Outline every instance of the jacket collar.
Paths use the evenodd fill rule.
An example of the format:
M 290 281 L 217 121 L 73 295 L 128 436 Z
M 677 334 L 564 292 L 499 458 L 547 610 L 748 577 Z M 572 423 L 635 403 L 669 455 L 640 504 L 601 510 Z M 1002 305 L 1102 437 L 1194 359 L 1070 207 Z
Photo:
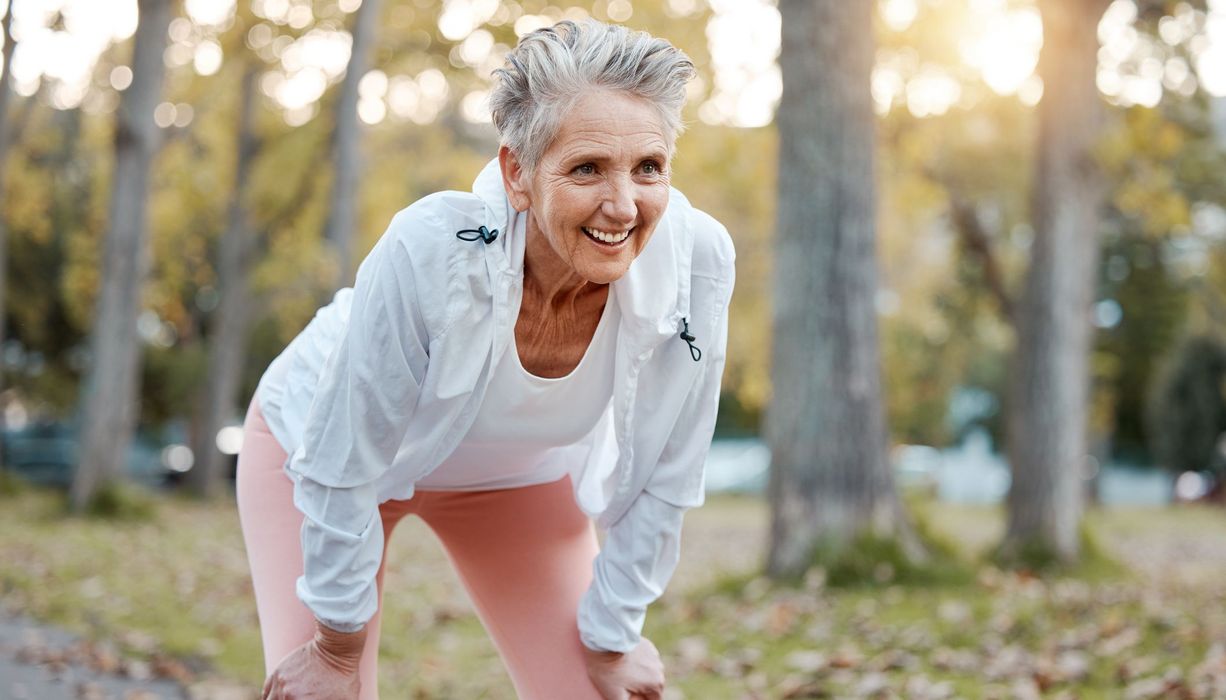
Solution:
M 623 324 L 628 324 L 633 332 L 660 340 L 679 333 L 682 316 L 688 315 L 693 234 L 689 222 L 689 201 L 678 191 L 671 188 L 669 204 L 651 239 L 623 277 L 612 284 L 612 291 L 621 312 Z M 491 250 L 495 267 L 503 274 L 522 280 L 525 240 L 512 229 L 514 211 L 505 192 L 497 158 L 485 166 L 473 184 L 473 193 L 483 201 L 487 228 L 500 231 L 499 237 L 486 248 Z

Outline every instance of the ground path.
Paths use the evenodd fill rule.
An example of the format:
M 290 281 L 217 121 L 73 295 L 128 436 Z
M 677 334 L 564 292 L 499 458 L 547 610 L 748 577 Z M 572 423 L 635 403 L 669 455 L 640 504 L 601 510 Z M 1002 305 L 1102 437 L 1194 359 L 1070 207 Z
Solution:
M 120 656 L 109 645 L 93 643 L 61 629 L 9 611 L 0 599 L 0 700 L 251 700 L 252 692 L 224 681 L 195 679 L 177 662 L 166 660 L 149 662 Z

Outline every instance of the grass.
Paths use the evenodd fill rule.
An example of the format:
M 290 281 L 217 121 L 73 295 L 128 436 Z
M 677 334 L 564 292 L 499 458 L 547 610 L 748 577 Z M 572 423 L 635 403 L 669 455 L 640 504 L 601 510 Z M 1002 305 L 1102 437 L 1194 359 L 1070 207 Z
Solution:
M 1025 688 L 1041 689 L 1044 697 L 1100 698 L 1181 696 L 1226 697 L 1226 513 L 1208 508 L 1094 511 L 1086 520 L 1107 565 L 1045 575 L 1006 573 L 986 561 L 1002 530 L 1002 514 L 996 509 L 923 504 L 919 518 L 929 541 L 945 542 L 958 576 L 893 577 L 874 584 L 841 586 L 837 571 L 792 585 L 776 585 L 757 575 L 767 536 L 767 508 L 754 498 L 716 497 L 687 518 L 684 555 L 673 586 L 649 614 L 647 633 L 663 651 L 674 697 L 713 699 L 820 697 L 1007 698 Z M 129 655 L 170 654 L 204 675 L 221 677 L 255 690 L 264 670 L 237 515 L 231 503 L 202 504 L 178 499 L 159 499 L 145 518 L 110 520 L 63 518 L 56 495 L 22 488 L 0 499 L 0 601 L 23 612 L 117 644 Z M 514 698 L 505 673 L 434 538 L 420 521 L 409 518 L 398 529 L 391 543 L 381 655 L 381 690 L 384 698 Z M 864 542 L 851 570 L 871 572 L 889 545 Z M 1156 695 L 1139 694 L 1138 683 L 1165 683 Z

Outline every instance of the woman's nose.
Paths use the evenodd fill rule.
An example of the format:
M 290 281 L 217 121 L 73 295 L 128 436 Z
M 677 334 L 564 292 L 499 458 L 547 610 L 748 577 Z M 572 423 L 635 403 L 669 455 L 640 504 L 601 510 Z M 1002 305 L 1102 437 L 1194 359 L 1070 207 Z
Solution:
M 604 215 L 614 222 L 624 224 L 628 226 L 632 224 L 637 214 L 637 207 L 635 202 L 633 184 L 626 179 L 617 178 L 611 180 L 602 208 Z

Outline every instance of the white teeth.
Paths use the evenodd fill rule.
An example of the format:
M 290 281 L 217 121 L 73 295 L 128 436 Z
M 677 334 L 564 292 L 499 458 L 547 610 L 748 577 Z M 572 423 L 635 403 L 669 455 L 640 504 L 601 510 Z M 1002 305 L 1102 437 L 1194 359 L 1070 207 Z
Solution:
M 622 242 L 630 235 L 632 229 L 615 233 L 605 232 L 591 228 L 585 227 L 582 229 L 589 235 L 596 239 L 606 243 L 615 244 Z

